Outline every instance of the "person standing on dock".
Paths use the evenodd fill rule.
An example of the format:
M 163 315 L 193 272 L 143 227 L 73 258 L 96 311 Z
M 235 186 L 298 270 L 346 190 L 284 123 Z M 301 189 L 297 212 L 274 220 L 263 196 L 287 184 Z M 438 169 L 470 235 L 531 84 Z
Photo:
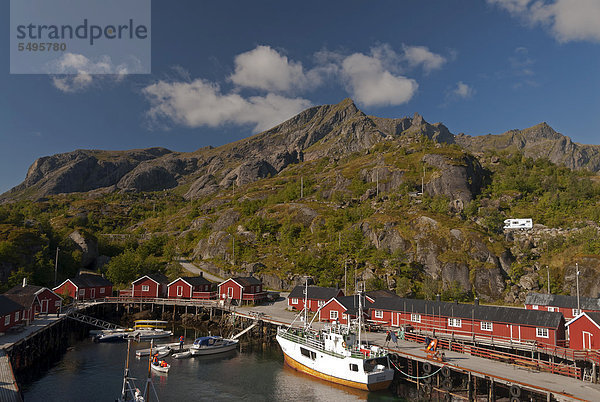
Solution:
M 184 340 L 184 336 L 182 336 L 184 335 L 180 336 L 179 341 L 179 349 L 180 351 L 183 350 Z

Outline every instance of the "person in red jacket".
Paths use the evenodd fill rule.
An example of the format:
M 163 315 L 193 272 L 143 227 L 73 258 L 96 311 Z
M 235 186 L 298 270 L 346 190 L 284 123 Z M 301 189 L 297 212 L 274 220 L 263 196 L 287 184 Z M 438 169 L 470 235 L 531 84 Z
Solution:
M 182 336 L 184 335 L 180 336 L 179 341 L 179 350 L 183 350 L 184 340 L 184 336 Z

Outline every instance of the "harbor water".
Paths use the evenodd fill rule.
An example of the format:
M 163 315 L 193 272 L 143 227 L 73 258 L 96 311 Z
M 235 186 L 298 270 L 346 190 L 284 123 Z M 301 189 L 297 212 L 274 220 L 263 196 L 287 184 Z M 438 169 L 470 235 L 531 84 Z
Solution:
M 152 380 L 160 401 L 229 401 L 234 400 L 257 401 L 311 401 L 396 400 L 389 391 L 371 393 L 340 386 L 304 375 L 284 365 L 282 353 L 276 344 L 256 344 L 246 343 L 238 350 L 216 355 L 177 360 L 170 357 L 165 358 L 171 365 L 170 373 L 161 375 L 152 372 Z M 125 343 L 95 343 L 87 339 L 72 346 L 55 365 L 40 377 L 26 384 L 21 384 L 25 401 L 114 401 L 120 394 L 127 348 Z M 131 375 L 136 378 L 135 382 L 138 388 L 143 389 L 148 374 L 148 358 L 135 358 L 134 350 L 149 347 L 149 343 L 133 343 L 130 364 Z

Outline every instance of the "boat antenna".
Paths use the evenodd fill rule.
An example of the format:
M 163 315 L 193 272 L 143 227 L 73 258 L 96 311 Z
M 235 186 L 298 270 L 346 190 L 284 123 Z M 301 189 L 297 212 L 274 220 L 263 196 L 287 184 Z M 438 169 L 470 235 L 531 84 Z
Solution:
M 359 304 L 358 313 L 358 327 L 359 325 L 358 332 L 358 345 L 360 349 L 361 343 L 361 338 L 362 318 L 362 310 L 361 295 L 362 293 L 359 288 L 358 295 L 358 306 Z
M 307 308 L 308 290 L 308 276 L 305 276 L 305 286 L 304 297 L 304 325 L 305 329 L 308 328 L 308 312 Z

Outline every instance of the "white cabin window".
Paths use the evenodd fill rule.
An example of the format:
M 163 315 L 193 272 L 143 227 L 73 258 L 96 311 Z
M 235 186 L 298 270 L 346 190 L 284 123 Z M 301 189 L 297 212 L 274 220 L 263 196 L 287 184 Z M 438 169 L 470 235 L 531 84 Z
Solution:
M 183 286 L 177 286 L 177 296 L 182 296 L 183 294 Z
M 484 331 L 492 331 L 493 329 L 493 323 L 491 322 L 481 322 L 480 325 L 481 330 Z
M 330 319 L 333 320 L 337 320 L 338 318 L 338 311 L 332 310 L 330 312 Z
M 383 311 L 381 310 L 375 310 L 374 314 L 375 318 L 381 318 L 379 319 L 383 318 Z
M 539 308 L 539 306 L 537 305 L 533 305 L 530 307 L 534 310 L 538 310 Z
M 325 305 L 325 301 L 323 300 L 319 300 L 318 303 L 318 307 L 320 308 L 324 306 Z
M 102 287 L 99 289 L 99 293 L 102 294 L 106 293 L 105 292 L 105 288 L 103 287 Z
M 5 319 L 5 326 L 11 325 L 10 324 L 10 314 L 6 316 Z
M 556 307 L 548 307 L 548 311 L 551 312 L 557 312 L 560 310 Z
M 572 315 L 575 316 L 579 316 L 577 315 L 581 314 L 581 310 L 579 309 L 572 309 Z
M 298 298 L 292 298 L 291 301 L 292 304 L 298 304 Z
M 419 314 L 412 313 L 411 316 L 411 321 L 414 322 L 420 323 L 421 321 L 421 315 Z
M 144 292 L 149 291 L 149 285 L 142 285 L 142 291 Z
M 20 316 L 20 314 L 17 310 L 17 312 L 15 312 L 15 322 L 19 320 Z
M 536 328 L 536 336 L 542 338 L 547 338 L 549 337 L 548 333 L 548 329 L 546 328 Z
M 448 321 L 448 326 L 452 327 L 456 327 L 460 328 L 462 326 L 462 322 L 461 319 L 455 318 L 449 318 Z
M 229 298 L 233 298 L 233 288 L 231 287 L 230 286 L 227 290 L 227 294 Z

